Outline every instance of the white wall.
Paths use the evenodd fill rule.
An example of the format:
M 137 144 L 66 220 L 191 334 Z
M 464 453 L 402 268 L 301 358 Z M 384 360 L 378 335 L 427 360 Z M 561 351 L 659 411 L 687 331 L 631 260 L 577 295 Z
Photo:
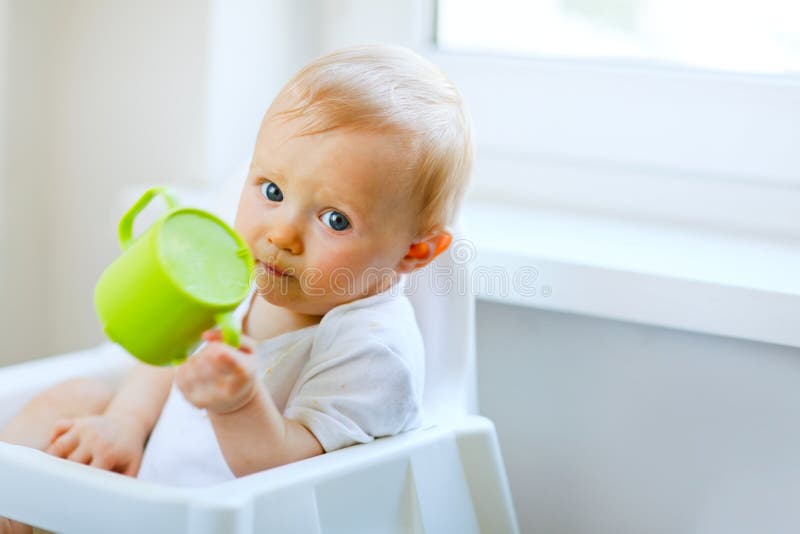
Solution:
M 7 200 L 5 190 L 5 182 L 7 178 L 7 169 L 6 165 L 7 149 L 6 121 L 0 121 L 0 325 L 7 324 L 9 307 L 3 303 L 8 302 L 7 259 L 5 254 L 8 249 L 7 240 Z M 7 117 L 7 69 L 8 9 L 8 0 L 0 0 L 0 117 Z M 5 333 L 5 328 L 0 326 L 0 334 Z
M 47 327 L 42 328 L 42 320 L 46 321 L 47 313 L 34 314 L 34 302 L 46 309 L 46 303 L 53 300 L 47 290 L 53 288 L 45 278 L 46 262 L 55 263 L 60 259 L 47 253 L 43 241 L 49 207 L 49 186 L 52 181 L 47 165 L 49 146 L 46 119 L 51 112 L 47 89 L 50 78 L 46 67 L 50 62 L 49 55 L 54 44 L 47 38 L 55 28 L 55 16 L 42 1 L 23 2 L 12 1 L 7 4 L 5 33 L 7 56 L 4 71 L 7 98 L 3 116 L 7 138 L 3 178 L 5 237 L 0 255 L 3 261 L 4 281 L 2 335 L 4 351 L 0 356 L 3 362 L 21 359 L 41 352 L 47 345 Z
M 418 0 L 395 1 L 381 0 L 319 0 L 320 31 L 319 48 L 321 53 L 326 53 L 345 46 L 369 43 L 388 43 L 405 46 L 414 47 L 418 44 L 422 30 L 419 26 L 423 23 L 424 17 L 419 16 L 420 10 L 426 9 L 425 2 Z
M 793 533 L 800 531 L 800 424 L 800 349 L 730 339 L 588 317 L 480 302 L 477 309 L 479 399 L 480 411 L 495 421 L 522 531 L 554 534 Z
M 49 256 L 59 261 L 49 262 L 46 276 L 54 281 L 47 331 L 52 340 L 45 351 L 52 352 L 81 347 L 101 339 L 92 304 L 92 288 L 101 271 L 117 254 L 115 223 L 119 216 L 112 201 L 122 185 L 141 183 L 189 183 L 205 178 L 204 139 L 208 33 L 208 5 L 190 0 L 175 1 L 115 2 L 94 0 L 78 3 L 52 2 L 47 8 L 57 13 L 59 24 L 52 41 L 52 59 L 48 66 L 51 78 L 49 123 L 45 131 L 48 138 L 48 228 L 43 239 Z
M 7 287 L 3 295 L 3 338 L 6 346 L 0 357 L 1 364 L 87 346 L 103 340 L 92 306 L 93 286 L 103 268 L 117 255 L 116 226 L 127 195 L 159 182 L 188 188 L 211 184 L 242 168 L 250 153 L 260 119 L 275 92 L 300 65 L 316 53 L 314 2 L 191 0 L 113 2 L 106 0 L 10 0 L 8 15 L 10 58 L 3 72 L 7 76 L 9 109 L 2 122 L 10 131 L 7 168 L 3 175 L 5 197 L 12 200 L 2 214 L 12 230 L 0 244 Z
M 66 3 L 55 0 L 10 0 L 7 16 L 9 55 L 4 72 L 8 81 L 8 108 L 3 121 L 9 133 L 7 165 L 4 174 L 8 238 L 3 244 L 6 289 L 3 328 L 4 348 L 0 364 L 84 346 L 101 340 L 92 305 L 92 287 L 102 268 L 116 253 L 114 220 L 119 216 L 111 210 L 114 193 L 127 183 L 167 180 L 185 183 L 204 175 L 203 142 L 205 91 L 207 8 L 192 1 L 119 3 L 90 0 Z
M 206 159 L 209 175 L 213 177 L 225 176 L 241 167 L 241 162 L 249 160 L 261 118 L 272 98 L 298 69 L 318 54 L 320 36 L 317 0 L 295 0 L 291 2 L 283 0 L 212 0 L 209 21 L 207 91 Z

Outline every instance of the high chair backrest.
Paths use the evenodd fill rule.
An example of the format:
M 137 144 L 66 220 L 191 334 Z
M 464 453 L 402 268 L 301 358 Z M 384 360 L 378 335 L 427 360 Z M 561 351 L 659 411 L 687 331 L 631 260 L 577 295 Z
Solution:
M 449 421 L 467 414 L 477 413 L 475 342 L 475 302 L 472 286 L 470 263 L 474 258 L 475 251 L 471 242 L 463 237 L 457 227 L 451 247 L 429 265 L 410 274 L 405 281 L 405 291 L 414 307 L 418 324 L 422 333 L 426 352 L 426 372 L 424 398 L 424 409 L 426 416 L 426 424 Z

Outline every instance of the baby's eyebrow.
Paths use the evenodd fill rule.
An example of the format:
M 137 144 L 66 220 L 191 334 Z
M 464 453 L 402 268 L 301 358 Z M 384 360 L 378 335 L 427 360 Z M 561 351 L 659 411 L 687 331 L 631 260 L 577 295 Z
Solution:
M 253 176 L 258 177 L 262 177 L 266 176 L 284 178 L 283 174 L 279 171 L 258 163 L 253 162 L 250 166 L 250 172 Z
M 270 169 L 269 170 L 262 167 L 258 167 L 260 168 L 256 168 L 254 173 L 257 178 L 262 176 L 272 178 L 283 178 L 283 175 L 281 173 L 274 171 Z

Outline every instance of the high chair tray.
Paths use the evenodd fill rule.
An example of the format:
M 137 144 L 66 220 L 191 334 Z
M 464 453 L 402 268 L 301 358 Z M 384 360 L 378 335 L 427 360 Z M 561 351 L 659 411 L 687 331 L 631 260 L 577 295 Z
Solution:
M 56 532 L 81 534 L 102 533 L 241 533 L 264 532 L 316 533 L 343 532 L 515 533 L 518 529 L 493 423 L 480 416 L 466 416 L 446 425 L 439 425 L 351 447 L 212 486 L 185 489 L 150 483 L 56 458 L 32 449 L 0 442 L 0 515 Z M 0 425 L 42 387 L 78 374 L 118 376 L 132 359 L 105 347 L 0 369 Z

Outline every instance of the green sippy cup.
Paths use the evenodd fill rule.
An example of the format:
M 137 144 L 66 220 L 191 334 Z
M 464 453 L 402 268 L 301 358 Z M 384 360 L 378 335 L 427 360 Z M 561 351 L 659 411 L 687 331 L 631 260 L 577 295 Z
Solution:
M 181 363 L 199 343 L 202 332 L 217 325 L 221 328 L 225 343 L 239 347 L 240 328 L 233 320 L 233 312 L 249 292 L 250 275 L 254 267 L 254 261 L 247 245 L 239 235 L 220 219 L 200 209 L 179 206 L 173 193 L 161 186 L 149 189 L 120 219 L 118 230 L 122 254 L 104 270 L 95 288 L 95 308 L 106 335 L 143 362 L 154 365 L 166 365 Z M 168 211 L 137 238 L 132 237 L 134 219 L 157 194 L 166 200 Z

